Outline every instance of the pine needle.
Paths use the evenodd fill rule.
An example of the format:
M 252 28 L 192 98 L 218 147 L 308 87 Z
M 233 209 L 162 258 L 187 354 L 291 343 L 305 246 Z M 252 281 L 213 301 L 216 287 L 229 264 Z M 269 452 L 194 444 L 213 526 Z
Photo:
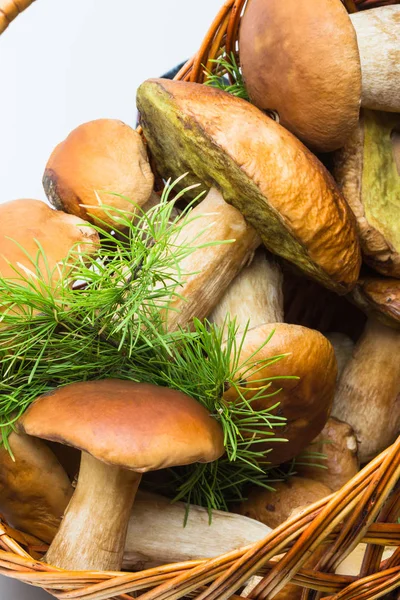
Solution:
M 159 310 L 167 307 L 176 296 L 176 288 L 186 274 L 181 272 L 180 261 L 200 247 L 196 239 L 179 246 L 174 242 L 181 229 L 191 218 L 191 204 L 179 219 L 171 219 L 175 182 L 166 185 L 160 204 L 131 222 L 129 215 L 119 211 L 109 212 L 126 231 L 117 237 L 98 227 L 103 243 L 96 257 L 85 257 L 75 248 L 63 264 L 57 267 L 64 275 L 55 286 L 42 248 L 38 247 L 38 255 L 30 257 L 32 276 L 17 267 L 13 279 L 0 278 L 0 426 L 2 441 L 8 449 L 8 436 L 19 417 L 38 396 L 55 388 L 75 382 L 108 378 L 118 378 L 151 383 L 180 390 L 198 400 L 222 426 L 227 454 L 220 460 L 208 465 L 198 464 L 174 470 L 172 496 L 212 508 L 227 509 L 228 502 L 241 499 L 244 487 L 250 483 L 267 486 L 271 476 L 267 454 L 258 450 L 259 444 L 285 442 L 279 432 L 286 420 L 276 414 L 280 392 L 270 392 L 270 384 L 276 377 L 257 381 L 258 391 L 250 402 L 241 393 L 242 376 L 251 368 L 253 373 L 286 357 L 282 355 L 257 362 L 257 352 L 244 363 L 239 362 L 246 331 L 238 337 L 235 321 L 227 322 L 222 328 L 197 320 L 186 328 L 173 332 L 166 331 Z M 227 388 L 235 388 L 238 400 L 228 404 L 222 397 Z M 270 408 L 260 411 L 254 409 L 251 403 L 262 398 L 267 401 Z M 42 273 L 39 264 L 45 265 Z
M 250 101 L 249 96 L 246 89 L 241 71 L 235 59 L 235 55 L 232 53 L 228 56 L 224 53 L 220 58 L 209 61 L 215 64 L 214 68 L 211 70 L 205 70 L 206 76 L 205 84 L 220 89 L 245 100 Z

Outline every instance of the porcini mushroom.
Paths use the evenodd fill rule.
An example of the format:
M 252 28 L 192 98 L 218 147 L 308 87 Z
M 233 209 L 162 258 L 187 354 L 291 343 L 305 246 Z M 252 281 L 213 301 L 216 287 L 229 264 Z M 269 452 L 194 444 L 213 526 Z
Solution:
M 0 274 L 2 278 L 17 280 L 23 284 L 28 279 L 33 286 L 40 277 L 47 284 L 55 285 L 62 277 L 68 276 L 68 268 L 74 261 L 96 252 L 99 242 L 99 237 L 96 231 L 85 222 L 81 218 L 51 209 L 47 204 L 38 200 L 22 199 L 0 204 Z
M 340 148 L 355 128 L 358 120 L 360 106 L 381 111 L 400 112 L 400 73 L 399 64 L 400 30 L 398 26 L 400 6 L 388 6 L 349 15 L 340 0 L 321 0 L 314 2 L 307 0 L 249 0 L 241 22 L 239 42 L 240 61 L 247 90 L 252 102 L 261 109 L 275 111 L 281 124 L 314 149 L 324 152 Z
M 225 202 L 222 195 L 213 187 L 207 195 L 191 212 L 188 220 L 181 228 L 173 243 L 177 245 L 191 243 L 198 248 L 179 262 L 180 282 L 176 289 L 176 294 L 163 314 L 163 318 L 169 331 L 175 330 L 192 322 L 193 316 L 201 320 L 208 315 L 217 303 L 230 283 L 243 267 L 250 261 L 254 251 L 261 242 L 258 234 L 245 220 L 239 211 Z M 176 280 L 176 273 L 171 274 Z M 233 243 L 217 243 L 223 241 Z
M 300 476 L 321 482 L 333 491 L 338 490 L 357 474 L 359 470 L 359 464 L 357 451 L 358 445 L 354 431 L 350 425 L 332 417 L 327 422 L 323 430 L 302 453 L 301 458 L 296 465 L 296 471 Z M 322 454 L 324 458 L 313 457 L 314 452 Z
M 74 214 L 92 222 L 111 229 L 118 229 L 118 211 L 133 217 L 138 206 L 144 205 L 149 199 L 153 189 L 154 179 L 143 142 L 139 134 L 121 121 L 112 119 L 99 119 L 82 124 L 70 133 L 67 138 L 54 149 L 47 163 L 43 179 L 43 184 L 47 197 L 56 208 Z
M 341 375 L 345 366 L 350 359 L 354 348 L 354 343 L 352 339 L 347 335 L 342 333 L 336 332 L 326 333 L 325 336 L 330 342 L 332 344 L 337 362 L 338 368 L 337 377 L 338 379 Z
M 201 182 L 209 188 L 214 187 L 219 190 L 225 201 L 237 208 L 259 234 L 268 249 L 294 263 L 305 273 L 341 294 L 354 286 L 360 267 L 360 255 L 353 216 L 332 178 L 318 160 L 292 135 L 248 102 L 211 87 L 198 84 L 158 79 L 145 81 L 138 90 L 137 101 L 141 116 L 141 123 L 151 152 L 160 174 L 166 178 L 189 172 L 188 182 Z
M 182 502 L 171 503 L 170 499 L 151 493 L 139 491 L 137 495 L 129 522 L 124 554 L 123 568 L 137 570 L 170 563 L 212 557 L 249 545 L 266 537 L 272 531 L 266 525 L 240 515 L 224 511 L 212 510 L 210 515 L 209 510 L 200 506 L 188 505 Z
M 68 570 L 117 570 L 121 567 L 128 520 L 142 473 L 148 471 L 196 462 L 208 462 L 218 459 L 224 452 L 222 428 L 197 401 L 178 391 L 152 385 L 114 379 L 105 380 L 70 384 L 40 397 L 27 409 L 18 422 L 19 429 L 32 436 L 64 443 L 82 450 L 81 465 L 76 490 L 66 511 L 60 528 L 46 555 L 46 562 Z
M 354 430 L 359 446 L 359 459 L 362 464 L 370 460 L 394 441 L 399 433 L 400 429 L 400 332 L 385 326 L 373 318 L 370 318 L 361 337 L 355 347 L 352 357 L 346 366 L 339 381 L 332 410 L 332 415 L 340 420 L 350 424 Z
M 248 493 L 248 498 L 238 505 L 234 507 L 234 511 L 240 514 L 262 522 L 272 528 L 276 528 L 282 523 L 286 521 L 290 516 L 294 516 L 296 510 L 303 509 L 307 506 L 331 494 L 332 490 L 322 483 L 302 477 L 293 476 L 284 481 L 273 483 L 274 491 L 260 488 L 254 488 Z
M 73 489 L 66 473 L 50 449 L 40 440 L 24 435 L 18 435 L 12 432 L 8 440 L 13 457 L 4 446 L 0 446 L 0 512 L 10 525 L 24 532 L 32 535 L 48 543 L 52 541 L 60 525 L 62 516 L 73 493 Z
M 400 278 L 400 234 L 398 226 L 398 216 L 400 209 L 400 138 L 397 134 L 400 130 L 400 114 L 363 110 L 357 127 L 344 147 L 335 153 L 333 174 L 356 217 L 361 245 L 365 262 L 382 274 Z
M 250 358 L 255 367 L 247 367 L 246 374 L 242 376 L 243 382 L 239 387 L 243 395 L 257 411 L 279 403 L 278 414 L 288 419 L 286 425 L 280 428 L 280 437 L 287 438 L 288 442 L 279 444 L 257 443 L 257 449 L 269 451 L 265 458 L 273 464 L 280 464 L 296 456 L 323 428 L 329 416 L 334 394 L 337 370 L 333 347 L 321 333 L 301 326 L 283 323 L 282 277 L 279 268 L 266 258 L 263 252 L 258 252 L 252 264 L 244 269 L 235 279 L 209 318 L 222 327 L 227 316 L 235 317 L 239 332 L 238 339 L 242 339 L 242 333 L 249 321 L 249 327 L 241 347 L 239 358 L 240 364 L 246 364 Z M 277 377 L 270 382 L 269 392 L 281 391 L 272 397 L 254 398 L 267 377 Z M 236 402 L 237 388 L 230 388 L 224 392 L 225 402 Z M 285 358 L 273 364 L 266 363 L 260 366 L 259 361 L 285 354 Z M 278 379 L 284 375 L 295 376 L 299 379 Z M 268 343 L 261 346 L 268 339 Z

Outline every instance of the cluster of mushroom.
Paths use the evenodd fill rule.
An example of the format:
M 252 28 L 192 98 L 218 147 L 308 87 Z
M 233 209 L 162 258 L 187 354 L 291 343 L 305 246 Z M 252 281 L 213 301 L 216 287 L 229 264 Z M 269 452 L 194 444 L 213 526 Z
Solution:
M 190 325 L 194 317 L 211 321 L 223 328 L 227 317 L 236 318 L 238 340 L 246 332 L 239 360 L 255 363 L 239 380 L 240 393 L 257 412 L 279 402 L 278 413 L 287 420 L 281 432 L 287 443 L 258 445 L 271 465 L 279 465 L 303 455 L 293 479 L 274 485 L 277 491 L 249 490 L 248 500 L 231 508 L 237 515 L 215 513 L 211 529 L 204 509 L 193 509 L 192 529 L 178 529 L 186 507 L 137 491 L 142 473 L 179 465 L 214 461 L 225 453 L 221 426 L 193 398 L 171 389 L 113 379 L 70 384 L 38 398 L 22 416 L 9 440 L 16 462 L 1 448 L 0 511 L 15 526 L 50 544 L 45 561 L 67 570 L 118 570 L 218 554 L 261 538 L 302 507 L 341 488 L 369 460 L 393 441 L 400 430 L 399 308 L 400 280 L 400 228 L 396 210 L 400 204 L 399 77 L 375 77 L 369 32 L 371 27 L 385 35 L 387 24 L 399 19 L 399 7 L 387 7 L 349 18 L 340 0 L 325 0 L 317 5 L 301 0 L 290 2 L 250 0 L 241 25 L 240 49 L 243 72 L 254 105 L 209 86 L 158 79 L 148 80 L 139 87 L 137 100 L 144 135 L 158 174 L 166 179 L 188 173 L 185 182 L 201 183 L 208 195 L 191 211 L 193 218 L 181 228 L 176 243 L 197 239 L 201 247 L 181 261 L 183 277 L 175 299 L 162 316 L 169 331 Z M 93 223 L 117 232 L 124 215 L 134 219 L 138 206 L 145 210 L 158 201 L 146 148 L 139 134 L 119 121 L 104 119 L 81 125 L 56 147 L 47 164 L 43 180 L 45 192 L 57 211 L 36 200 L 17 200 L 0 207 L 0 274 L 37 285 L 42 248 L 50 264 L 48 284 L 55 289 L 64 281 L 75 260 L 96 252 L 100 240 Z M 346 296 L 369 316 L 362 336 L 345 337 L 346 329 L 330 330 L 333 319 L 320 320 L 338 296 Z M 58 446 L 50 447 L 40 440 L 60 443 L 83 452 L 75 491 L 71 483 L 76 467 L 67 475 L 68 462 Z M 299 138 L 314 150 L 335 150 L 333 176 Z M 286 283 L 313 279 L 312 306 L 304 304 L 300 286 Z M 223 390 L 223 402 L 236 403 L 238 387 Z M 259 395 L 262 377 L 270 377 L 270 395 Z M 361 271 L 362 255 L 366 264 L 388 278 Z M 317 451 L 326 456 L 319 469 L 311 456 Z M 335 34 L 338 40 L 324 49 L 321 43 Z M 308 70 L 297 68 L 294 59 L 307 60 Z M 279 114 L 280 125 L 259 108 Z M 390 62 L 384 63 L 391 74 L 398 67 Z M 330 75 L 321 89 L 321 71 Z M 321 29 L 314 27 L 320 10 Z M 365 108 L 359 116 L 360 97 Z M 334 71 L 346 65 L 347 73 Z M 7 235 L 15 230 L 14 242 Z M 318 84 L 318 94 L 309 83 Z

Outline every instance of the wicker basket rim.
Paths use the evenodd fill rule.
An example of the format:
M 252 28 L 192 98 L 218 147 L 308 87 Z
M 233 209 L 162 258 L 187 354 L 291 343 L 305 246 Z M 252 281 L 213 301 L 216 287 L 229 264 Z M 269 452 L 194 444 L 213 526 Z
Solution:
M 303 600 L 320 598 L 328 592 L 330 600 L 363 600 L 380 597 L 400 587 L 400 524 L 395 523 L 400 513 L 400 493 L 398 486 L 400 471 L 400 436 L 395 443 L 372 461 L 338 492 L 310 506 L 302 513 L 286 521 L 264 539 L 247 548 L 236 550 L 219 557 L 163 566 L 135 573 L 119 572 L 71 572 L 58 569 L 39 560 L 46 548 L 39 540 L 11 528 L 0 517 L 0 574 L 43 588 L 60 599 L 100 600 L 112 597 L 122 600 L 131 600 L 131 593 L 139 594 L 141 600 L 173 600 L 194 596 L 197 600 L 240 599 L 234 594 L 251 575 L 259 574 L 264 577 L 250 596 L 254 600 L 273 598 L 289 581 L 305 587 Z M 218 55 L 222 46 L 228 51 L 236 52 L 239 23 L 246 0 L 226 0 L 207 33 L 199 50 L 182 68 L 176 79 L 203 82 L 203 65 L 211 65 L 210 61 Z M 334 569 L 362 540 L 368 545 L 359 577 L 348 577 L 334 574 Z M 0 0 L 0 34 L 5 31 L 10 23 L 36 0 Z M 303 568 L 311 552 L 326 542 L 331 543 L 314 571 Z M 349 12 L 369 7 L 374 0 L 341 0 Z M 382 561 L 384 547 L 389 544 L 398 548 L 390 559 Z M 274 557 L 285 554 L 279 561 L 271 561 Z M 400 0 L 388 0 L 392 4 L 398 4 Z

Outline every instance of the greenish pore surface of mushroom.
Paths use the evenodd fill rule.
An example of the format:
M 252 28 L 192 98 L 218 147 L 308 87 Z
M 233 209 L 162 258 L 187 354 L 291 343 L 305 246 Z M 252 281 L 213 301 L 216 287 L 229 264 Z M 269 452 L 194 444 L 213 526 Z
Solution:
M 306 274 L 339 293 L 344 293 L 355 285 L 360 266 L 360 254 L 354 218 L 343 197 L 329 174 L 319 161 L 291 134 L 249 103 L 207 86 L 159 79 L 146 81 L 139 87 L 137 101 L 144 133 L 160 174 L 164 177 L 176 177 L 188 172 L 183 184 L 202 182 L 207 188 L 216 187 L 222 194 L 225 201 L 236 207 L 259 233 L 265 246 L 274 253 L 297 265 Z
M 358 231 L 365 262 L 382 274 L 394 277 L 400 277 L 400 221 L 398 217 L 400 210 L 400 114 L 363 110 L 358 125 L 344 147 L 334 154 L 334 175 L 357 220 Z
M 396 114 L 368 111 L 364 112 L 364 165 L 362 179 L 362 187 L 364 191 L 364 205 L 367 221 L 385 236 L 386 242 L 400 253 L 400 174 L 397 167 L 394 149 L 395 144 L 392 138 L 392 133 L 396 127 L 400 127 L 400 115 Z

